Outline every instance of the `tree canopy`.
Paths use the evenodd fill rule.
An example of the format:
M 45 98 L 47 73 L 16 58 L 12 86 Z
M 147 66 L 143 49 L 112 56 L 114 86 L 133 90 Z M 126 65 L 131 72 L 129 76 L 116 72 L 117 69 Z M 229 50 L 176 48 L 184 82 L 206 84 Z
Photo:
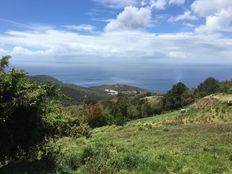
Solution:
M 218 92 L 220 88 L 220 84 L 219 81 L 212 77 L 210 77 L 208 78 L 198 86 L 196 90 L 196 94 L 200 97 L 202 97 Z
M 45 118 L 47 105 L 51 98 L 56 95 L 55 86 L 50 84 L 38 84 L 30 82 L 26 76 L 25 72 L 14 68 L 5 73 L 5 69 L 9 63 L 10 56 L 5 56 L 0 59 L 0 141 L 0 159 L 7 158 L 5 157 L 13 158 L 17 156 L 20 152 L 24 152 L 28 151 L 33 147 L 42 142 L 45 137 L 46 131 L 46 120 Z

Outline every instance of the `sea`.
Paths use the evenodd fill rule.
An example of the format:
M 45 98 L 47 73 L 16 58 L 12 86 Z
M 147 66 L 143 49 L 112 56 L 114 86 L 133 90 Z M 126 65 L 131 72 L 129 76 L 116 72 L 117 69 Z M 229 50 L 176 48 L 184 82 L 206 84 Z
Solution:
M 70 83 L 78 85 L 85 87 L 89 87 L 102 85 L 109 84 L 125 84 L 142 88 L 146 89 L 152 92 L 165 92 L 169 90 L 174 83 L 183 82 L 190 88 L 196 87 L 200 83 L 208 77 L 213 77 L 221 81 L 226 80 L 232 80 L 232 65 L 212 64 L 180 64 L 159 63 L 151 64 L 153 63 L 145 64 L 140 63 L 138 64 L 134 63 L 118 64 L 117 65 L 111 64 L 86 64 L 88 63 L 80 64 L 57 64 L 59 65 L 51 64 L 33 64 L 18 64 L 12 65 L 18 68 L 23 69 L 28 72 L 29 75 L 48 75 L 54 77 L 59 80 L 65 83 Z

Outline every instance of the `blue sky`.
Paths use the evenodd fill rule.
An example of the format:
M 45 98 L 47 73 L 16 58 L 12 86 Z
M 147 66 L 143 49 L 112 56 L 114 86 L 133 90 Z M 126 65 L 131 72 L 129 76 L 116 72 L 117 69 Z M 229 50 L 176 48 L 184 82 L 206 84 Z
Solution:
M 1 31 L 4 31 L 8 29 L 13 29 L 19 27 L 23 28 L 20 24 L 31 25 L 49 25 L 58 27 L 64 25 L 74 25 L 89 24 L 95 26 L 97 30 L 102 31 L 104 27 L 109 19 L 113 19 L 123 10 L 124 6 L 117 6 L 117 3 L 112 3 L 115 7 L 110 5 L 108 6 L 100 2 L 102 1 L 86 0 L 79 1 L 73 0 L 42 0 L 38 1 L 24 0 L 16 1 L 18 0 L 2 0 L 0 8 L 1 12 L 1 20 L 0 18 L 1 25 Z M 168 16 L 175 16 L 183 13 L 187 8 L 189 4 L 191 4 L 192 0 L 188 0 L 185 4 L 181 5 L 172 4 L 165 9 L 159 9 L 152 12 L 153 18 L 163 18 L 162 20 L 154 22 L 159 22 L 159 27 L 150 27 L 147 31 L 154 32 L 168 32 L 187 31 L 191 31 L 191 28 L 187 27 L 180 26 L 180 23 L 174 23 L 166 22 Z M 198 24 L 200 20 L 196 21 L 193 22 Z M 20 23 L 18 25 L 15 23 Z
M 0 11 L 0 56 L 8 54 L 12 55 L 16 63 L 24 63 L 28 62 L 37 63 L 44 63 L 49 62 L 57 63 L 66 61 L 70 63 L 74 62 L 97 63 L 107 62 L 110 63 L 120 62 L 151 63 L 160 62 L 183 63 L 208 63 L 225 64 L 232 63 L 232 0 L 41 0 L 37 1 L 27 0 L 1 0 Z

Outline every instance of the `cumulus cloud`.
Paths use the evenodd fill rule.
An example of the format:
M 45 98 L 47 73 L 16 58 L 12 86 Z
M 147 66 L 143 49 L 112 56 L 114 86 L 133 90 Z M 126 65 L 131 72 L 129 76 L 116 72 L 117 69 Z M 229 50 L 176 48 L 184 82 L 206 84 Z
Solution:
M 151 0 L 150 3 L 151 8 L 160 9 L 164 9 L 165 8 L 167 4 L 167 0 Z
M 230 11 L 226 10 L 222 10 L 211 16 L 207 16 L 205 25 L 200 26 L 196 28 L 196 32 L 232 32 L 232 9 L 231 7 Z
M 112 21 L 108 23 L 105 28 L 105 31 L 111 31 L 128 30 L 138 30 L 146 28 L 150 23 L 151 21 L 151 10 L 147 8 L 146 8 L 127 7 L 115 18 L 117 19 L 110 20 Z
M 192 10 L 197 14 L 203 17 L 206 17 L 214 14 L 222 10 L 226 10 L 227 9 L 229 10 L 232 6 L 232 1 L 230 0 L 197 0 L 193 2 L 191 6 Z
M 83 24 L 79 25 L 65 25 L 64 27 L 67 29 L 77 31 L 94 32 L 92 31 L 94 31 L 96 27 L 92 25 L 86 24 Z
M 191 14 L 191 11 L 188 10 L 184 12 L 185 13 L 174 17 L 170 17 L 169 20 L 171 22 L 175 22 L 188 20 L 192 21 L 193 20 L 197 20 L 197 17 Z
M 196 28 L 196 31 L 199 32 L 231 32 L 232 30 L 232 1 L 230 0 L 195 0 L 191 6 L 191 10 L 192 9 L 194 13 L 202 17 L 205 17 L 206 21 L 205 25 L 200 26 Z

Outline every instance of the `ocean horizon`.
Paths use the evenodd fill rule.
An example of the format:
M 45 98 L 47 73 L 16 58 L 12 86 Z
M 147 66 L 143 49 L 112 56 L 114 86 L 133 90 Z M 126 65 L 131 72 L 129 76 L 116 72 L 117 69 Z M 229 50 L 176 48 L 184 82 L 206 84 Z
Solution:
M 65 83 L 70 83 L 78 85 L 85 87 L 89 87 L 102 85 L 109 84 L 124 84 L 138 87 L 146 89 L 153 92 L 165 92 L 171 88 L 173 84 L 179 82 L 183 82 L 190 88 L 196 87 L 201 82 L 208 77 L 213 77 L 221 81 L 226 80 L 232 80 L 232 69 L 231 65 L 226 65 L 194 64 L 175 64 L 159 63 L 157 64 L 129 64 L 115 65 L 105 64 L 101 65 L 97 64 L 71 64 L 63 66 L 62 64 L 55 65 L 49 64 L 36 64 L 24 65 L 14 64 L 14 66 L 18 68 L 23 69 L 30 75 L 48 75 L 53 77 Z

